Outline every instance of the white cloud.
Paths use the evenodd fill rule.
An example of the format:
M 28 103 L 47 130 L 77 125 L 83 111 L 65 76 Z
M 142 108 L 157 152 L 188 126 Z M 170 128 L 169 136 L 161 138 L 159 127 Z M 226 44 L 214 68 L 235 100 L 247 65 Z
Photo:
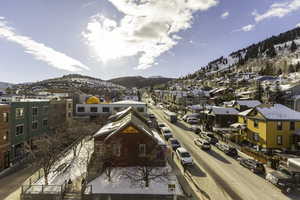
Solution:
M 300 23 L 299 23 L 295 26 L 298 27 L 300 28 Z
M 233 31 L 233 32 L 242 31 L 247 32 L 252 31 L 255 27 L 256 26 L 252 24 L 248 24 L 250 25 L 247 25 L 239 29 Z
M 221 15 L 222 20 L 223 19 L 225 19 L 229 16 L 229 12 L 227 11 L 225 12 Z
M 125 16 L 119 21 L 113 20 L 99 14 L 92 17 L 85 30 L 83 36 L 89 45 L 95 49 L 97 55 L 102 62 L 106 62 L 113 59 L 117 59 L 132 56 L 137 56 L 139 60 L 138 69 L 145 69 L 150 67 L 154 64 L 157 57 L 166 52 L 176 45 L 181 38 L 175 34 L 180 31 L 185 30 L 191 27 L 194 12 L 206 10 L 218 4 L 218 0 L 132 0 L 108 0 Z
M 18 35 L 12 27 L 8 26 L 6 21 L 4 17 L 0 17 L 0 38 L 2 38 L 20 45 L 24 48 L 26 53 L 33 55 L 35 59 L 45 62 L 49 65 L 56 68 L 69 71 L 80 71 L 84 69 L 88 70 L 89 68 L 81 63 L 81 62 L 70 57 L 49 47 L 48 47 L 42 43 L 37 42 L 32 39 L 29 37 L 21 35 Z
M 296 10 L 300 9 L 300 0 L 291 0 L 291 1 L 280 3 L 276 3 L 272 4 L 268 10 L 264 13 L 260 14 L 256 11 L 255 11 L 251 14 L 255 16 L 255 21 L 258 22 L 259 22 L 266 19 L 276 17 L 281 18 L 294 11 L 298 11 Z

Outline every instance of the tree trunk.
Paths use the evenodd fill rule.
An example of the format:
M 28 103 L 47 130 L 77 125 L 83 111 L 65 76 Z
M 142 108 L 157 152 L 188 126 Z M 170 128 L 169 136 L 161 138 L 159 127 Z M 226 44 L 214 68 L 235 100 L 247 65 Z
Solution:
M 44 169 L 44 175 L 45 185 L 46 185 L 50 184 L 48 182 L 48 175 L 49 175 L 48 171 Z

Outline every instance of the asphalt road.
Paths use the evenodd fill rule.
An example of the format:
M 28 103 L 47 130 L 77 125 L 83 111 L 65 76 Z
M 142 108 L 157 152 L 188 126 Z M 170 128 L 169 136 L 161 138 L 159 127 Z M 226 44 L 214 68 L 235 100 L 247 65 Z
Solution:
M 191 174 L 198 185 L 207 195 L 207 199 L 222 200 L 283 200 L 300 199 L 300 196 L 287 196 L 281 193 L 281 191 L 263 178 L 253 173 L 249 170 L 243 167 L 234 159 L 226 155 L 214 147 L 208 152 L 202 150 L 192 142 L 198 136 L 184 128 L 180 123 L 174 124 L 167 121 L 163 116 L 163 112 L 159 109 L 151 107 L 151 112 L 155 114 L 159 121 L 164 122 L 168 125 L 173 133 L 174 137 L 178 139 L 182 145 L 190 152 L 195 162 L 194 166 L 193 166 L 188 169 Z

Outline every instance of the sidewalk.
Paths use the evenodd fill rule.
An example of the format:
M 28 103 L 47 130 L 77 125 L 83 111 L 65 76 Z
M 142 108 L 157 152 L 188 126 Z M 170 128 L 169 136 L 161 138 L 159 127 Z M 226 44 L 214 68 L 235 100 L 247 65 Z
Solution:
M 3 200 L 18 200 L 20 199 L 21 187 L 25 180 L 27 180 L 36 170 L 37 169 L 30 166 L 28 167 L 23 169 L 5 177 L 0 179 L 0 199 Z

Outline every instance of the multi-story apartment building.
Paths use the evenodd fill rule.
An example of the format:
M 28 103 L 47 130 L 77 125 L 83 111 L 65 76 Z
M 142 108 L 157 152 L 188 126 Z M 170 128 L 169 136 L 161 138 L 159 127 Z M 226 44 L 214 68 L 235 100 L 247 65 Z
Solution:
M 10 143 L 9 136 L 9 120 L 10 106 L 6 104 L 0 104 L 0 171 L 8 167 L 9 167 L 9 147 Z
M 28 145 L 33 145 L 34 139 L 44 135 L 48 133 L 48 118 L 49 102 L 48 100 L 28 99 L 21 99 L 23 100 L 15 101 L 10 103 L 11 108 L 10 127 L 10 143 L 11 141 L 10 158 L 12 163 L 16 162 L 23 158 L 25 154 L 24 147 L 25 149 L 25 143 L 30 144 Z
M 63 126 L 66 123 L 70 122 L 73 116 L 73 103 L 72 99 L 63 99 L 59 100 L 51 100 L 49 104 L 49 129 L 52 130 L 59 127 Z

